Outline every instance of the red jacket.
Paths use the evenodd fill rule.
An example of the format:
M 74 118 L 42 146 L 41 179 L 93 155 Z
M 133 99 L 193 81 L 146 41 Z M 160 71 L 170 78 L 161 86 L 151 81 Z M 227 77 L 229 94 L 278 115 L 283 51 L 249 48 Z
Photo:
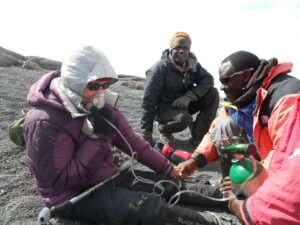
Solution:
M 269 176 L 262 186 L 257 190 L 255 194 L 248 198 L 241 206 L 241 210 L 243 218 L 247 225 L 251 224 L 256 225 L 293 225 L 300 224 L 300 161 L 300 94 L 298 94 L 296 101 L 288 119 L 287 123 L 279 143 L 272 157 L 269 169 Z
M 295 87 L 299 81 L 293 81 L 291 80 L 282 84 L 282 82 L 274 82 L 274 79 L 281 74 L 285 74 L 290 72 L 292 67 L 292 63 L 282 63 L 275 66 L 269 71 L 268 77 L 264 79 L 260 89 L 258 89 L 257 94 L 257 100 L 256 107 L 253 113 L 253 133 L 254 141 L 259 150 L 259 152 L 261 159 L 270 159 L 272 152 L 272 150 L 276 149 L 279 140 L 282 134 L 282 129 L 283 129 L 296 98 L 296 94 L 292 94 L 300 92 L 300 87 Z M 268 103 L 273 100 L 271 98 L 276 99 L 276 104 L 271 108 L 272 110 L 268 115 L 262 112 L 265 108 L 270 106 L 263 105 L 264 101 L 265 103 L 268 97 Z

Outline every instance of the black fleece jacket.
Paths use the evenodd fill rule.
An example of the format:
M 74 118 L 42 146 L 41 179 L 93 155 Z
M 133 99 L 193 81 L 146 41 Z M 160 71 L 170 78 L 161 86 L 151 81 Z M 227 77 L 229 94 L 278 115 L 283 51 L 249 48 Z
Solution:
M 179 71 L 170 57 L 170 52 L 167 48 L 163 53 L 161 59 L 150 68 L 146 73 L 146 77 L 144 95 L 142 105 L 142 110 L 141 129 L 149 131 L 153 129 L 153 123 L 158 107 L 162 104 L 171 104 L 176 99 L 186 94 L 187 91 L 192 91 L 199 99 L 207 93 L 210 88 L 214 86 L 214 81 L 213 76 L 204 69 L 197 60 L 194 54 L 190 53 L 187 65 L 187 70 L 184 72 Z

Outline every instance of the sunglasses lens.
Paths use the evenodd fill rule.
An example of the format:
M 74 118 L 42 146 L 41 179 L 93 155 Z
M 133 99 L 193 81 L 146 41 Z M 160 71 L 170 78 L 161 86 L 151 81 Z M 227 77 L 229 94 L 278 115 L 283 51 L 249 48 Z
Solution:
M 88 89 L 91 91 L 97 91 L 100 87 L 101 85 L 97 83 L 88 83 Z
M 108 82 L 103 84 L 102 83 L 102 88 L 105 89 L 106 89 L 110 86 L 110 82 Z
M 110 82 L 108 82 L 103 84 L 95 83 L 88 83 L 88 89 L 91 91 L 96 91 L 101 87 L 103 88 L 101 89 L 106 89 L 110 86 Z
M 252 68 L 250 68 L 237 72 L 234 73 L 225 77 L 219 79 L 219 80 L 221 83 L 222 84 L 226 86 L 227 86 L 232 78 L 238 75 L 241 75 L 246 73 L 244 72 L 249 72 L 255 69 Z
M 228 86 L 228 84 L 230 80 L 231 79 L 226 78 L 223 78 L 219 79 L 220 83 L 226 86 L 227 84 Z

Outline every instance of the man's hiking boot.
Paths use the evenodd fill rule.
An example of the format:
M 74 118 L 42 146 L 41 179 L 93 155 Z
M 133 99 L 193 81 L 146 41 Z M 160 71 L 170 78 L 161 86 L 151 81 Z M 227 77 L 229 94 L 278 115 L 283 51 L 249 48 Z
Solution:
M 164 143 L 162 144 L 169 145 L 174 144 L 174 142 L 175 140 L 173 135 L 171 134 L 161 133 L 160 136 L 160 140 Z

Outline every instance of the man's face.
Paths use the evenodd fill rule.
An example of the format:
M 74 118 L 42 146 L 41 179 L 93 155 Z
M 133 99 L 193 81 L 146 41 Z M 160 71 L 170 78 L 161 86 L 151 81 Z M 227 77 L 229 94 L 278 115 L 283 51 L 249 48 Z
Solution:
M 187 61 L 189 54 L 189 49 L 186 47 L 179 46 L 177 47 L 173 49 L 172 48 L 171 54 L 172 58 L 176 64 L 181 66 Z
M 233 102 L 242 95 L 242 88 L 244 87 L 245 81 L 245 74 L 250 73 L 247 71 L 236 71 L 233 67 L 230 61 L 229 61 L 222 63 L 219 68 L 219 80 L 220 78 L 221 85 L 220 89 L 225 93 L 226 97 L 229 101 Z

